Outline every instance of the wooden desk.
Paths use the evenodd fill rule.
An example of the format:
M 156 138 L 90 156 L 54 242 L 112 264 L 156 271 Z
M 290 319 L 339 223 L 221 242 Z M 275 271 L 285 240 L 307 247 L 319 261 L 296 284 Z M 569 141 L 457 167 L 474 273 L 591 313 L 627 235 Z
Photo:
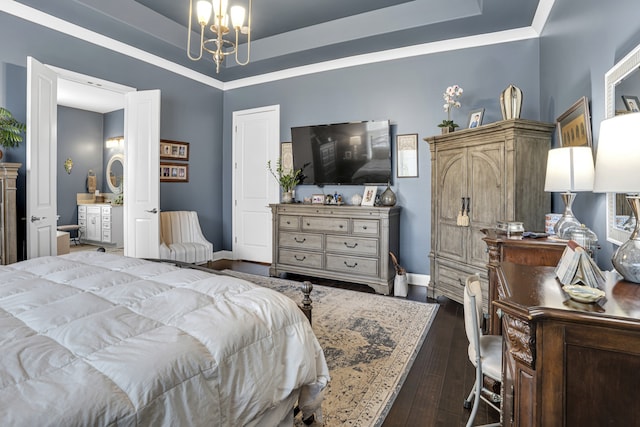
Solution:
M 489 319 L 488 330 L 490 334 L 501 335 L 501 323 L 492 302 L 498 298 L 497 287 L 497 271 L 501 262 L 511 262 L 525 265 L 556 266 L 559 261 L 566 246 L 566 242 L 546 238 L 534 239 L 529 238 L 517 239 L 510 239 L 505 235 L 492 230 L 482 230 L 486 237 L 483 238 L 487 246 L 489 255 L 488 272 L 488 307 Z
M 503 357 L 503 417 L 505 426 L 631 426 L 640 423 L 640 407 L 637 403 L 637 391 L 640 384 L 640 285 L 618 280 L 609 272 L 605 287 L 606 297 L 595 304 L 584 304 L 570 300 L 555 277 L 554 268 L 546 266 L 529 266 L 503 262 L 497 270 L 499 300 L 493 304 L 503 312 L 502 323 L 505 341 Z

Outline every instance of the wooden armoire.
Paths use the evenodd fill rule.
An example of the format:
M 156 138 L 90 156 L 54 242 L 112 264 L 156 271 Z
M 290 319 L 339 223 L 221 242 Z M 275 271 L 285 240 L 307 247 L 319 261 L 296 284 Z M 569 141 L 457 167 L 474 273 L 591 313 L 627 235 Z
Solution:
M 0 264 L 5 265 L 17 262 L 17 224 L 16 201 L 16 182 L 20 163 L 12 163 L 0 162 Z
M 466 277 L 475 273 L 479 273 L 484 292 L 483 305 L 487 311 L 487 266 L 489 259 L 482 229 L 494 229 L 498 221 L 522 221 L 526 231 L 544 231 L 545 214 L 550 212 L 551 194 L 544 192 L 547 154 L 551 146 L 551 136 L 555 125 L 541 122 L 519 119 L 511 119 L 451 133 L 425 138 L 430 145 L 431 159 L 431 233 L 429 297 L 445 296 L 458 302 L 463 303 L 463 287 Z M 465 221 L 457 221 L 463 206 L 463 198 L 468 202 L 468 226 Z

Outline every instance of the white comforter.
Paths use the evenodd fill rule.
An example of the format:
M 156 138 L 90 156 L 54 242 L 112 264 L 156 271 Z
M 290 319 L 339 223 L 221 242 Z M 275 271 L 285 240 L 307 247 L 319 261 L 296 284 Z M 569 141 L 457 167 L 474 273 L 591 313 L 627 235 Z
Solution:
M 0 267 L 0 426 L 93 426 L 116 425 L 182 426 L 187 425 L 230 426 L 250 425 L 282 401 L 291 401 L 301 389 L 311 393 L 310 400 L 317 400 L 316 391 L 324 387 L 329 377 L 323 353 L 309 323 L 293 301 L 274 291 L 234 278 L 97 252 L 80 252 L 58 257 L 44 257 Z

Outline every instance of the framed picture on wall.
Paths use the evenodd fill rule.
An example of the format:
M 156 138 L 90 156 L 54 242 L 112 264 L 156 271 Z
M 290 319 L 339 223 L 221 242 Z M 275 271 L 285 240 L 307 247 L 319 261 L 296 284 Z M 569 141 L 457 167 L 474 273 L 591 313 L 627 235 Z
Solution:
M 188 164 L 182 163 L 176 163 L 160 162 L 160 182 L 188 182 L 189 180 L 188 168 L 189 168 Z
M 160 158 L 170 160 L 189 160 L 189 143 L 185 142 L 166 140 L 160 140 Z
M 571 106 L 567 111 L 557 118 L 557 131 L 560 141 L 562 147 L 575 146 L 592 146 L 592 141 L 590 117 L 587 97 L 582 97 Z
M 629 112 L 640 112 L 640 101 L 638 97 L 634 96 L 623 95 L 621 96 L 626 108 Z
M 418 177 L 418 134 L 406 134 L 404 135 L 397 135 L 396 140 L 396 157 L 397 165 L 396 163 L 397 177 L 399 178 L 412 177 Z
M 293 161 L 292 142 L 281 142 L 281 164 L 283 169 L 283 173 L 288 174 L 293 171 Z

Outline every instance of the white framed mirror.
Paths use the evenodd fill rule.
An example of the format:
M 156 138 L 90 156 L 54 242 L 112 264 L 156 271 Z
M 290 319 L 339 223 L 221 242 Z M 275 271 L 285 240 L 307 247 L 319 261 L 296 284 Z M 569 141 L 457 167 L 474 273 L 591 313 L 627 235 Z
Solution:
M 640 93 L 640 44 L 611 68 L 605 75 L 605 118 L 610 118 L 618 114 L 628 113 L 622 99 L 622 95 L 632 95 Z M 607 241 L 620 245 L 628 240 L 633 227 L 629 228 L 627 220 L 632 213 L 623 194 L 608 193 L 606 209 L 607 215 Z
M 114 154 L 109 160 L 107 164 L 106 171 L 106 182 L 108 186 L 112 193 L 116 194 L 120 194 L 122 191 L 123 182 L 124 164 L 124 156 L 121 154 Z

